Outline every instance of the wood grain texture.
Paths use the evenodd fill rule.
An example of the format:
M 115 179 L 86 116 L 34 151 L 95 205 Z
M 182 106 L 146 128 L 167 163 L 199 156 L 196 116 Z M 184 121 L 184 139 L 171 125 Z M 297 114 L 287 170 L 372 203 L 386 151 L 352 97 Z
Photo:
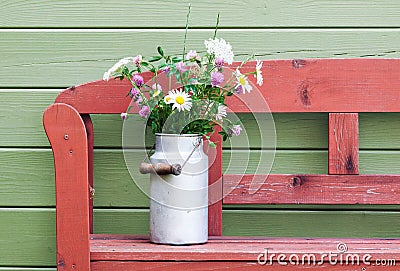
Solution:
M 16 149 L 2 148 L 0 152 L 0 206 L 11 206 L 51 207 L 55 206 L 53 160 L 51 150 L 47 149 L 28 149 L 20 148 Z M 128 170 L 121 150 L 96 149 L 94 156 L 94 165 L 95 169 L 94 176 L 96 183 L 95 206 L 112 208 L 125 207 L 148 207 L 148 198 L 136 185 L 132 178 L 142 183 L 147 182 L 136 170 L 137 163 L 131 165 L 136 172 L 131 176 Z M 295 174 L 327 174 L 327 151 L 287 150 L 277 150 L 271 173 L 276 174 L 288 173 Z M 360 151 L 360 173 L 365 174 L 399 174 L 400 152 L 396 151 Z M 252 150 L 247 167 L 246 174 L 254 174 L 258 165 L 259 151 Z M 234 164 L 244 164 L 242 151 L 235 151 L 234 155 L 224 152 L 224 170 L 228 165 L 231 159 L 235 159 Z M 224 172 L 228 174 L 242 174 L 244 168 L 230 167 L 229 171 Z M 144 158 L 140 151 L 133 156 L 139 161 Z
M 302 210 L 292 210 L 288 209 L 278 210 L 251 210 L 243 208 L 239 210 L 223 210 L 224 223 L 223 230 L 223 235 L 237 235 L 283 237 L 317 237 L 348 238 L 352 237 L 359 238 L 363 237 L 374 238 L 395 238 L 400 236 L 400 230 L 397 225 L 400 218 L 399 210 L 385 211 L 381 210 L 375 211 L 361 211 L 317 210 L 311 211 L 302 206 Z M 55 210 L 51 208 L 0 208 L 0 239 L 2 243 L 0 250 L 1 254 L 0 263 L 2 267 L 12 266 L 16 263 L 26 267 L 33 266 L 54 267 L 56 254 L 55 227 Z M 107 234 L 137 234 L 148 235 L 149 223 L 148 209 L 117 209 L 95 209 L 95 232 Z
M 84 123 L 86 130 L 87 137 L 87 141 L 88 147 L 87 145 L 88 161 L 88 174 L 89 196 L 89 221 L 90 233 L 93 233 L 93 216 L 94 194 L 95 193 L 94 186 L 94 132 L 92 120 L 91 121 L 90 115 L 81 115 L 82 119 Z
M 216 237 L 210 239 L 207 243 L 202 245 L 180 246 L 163 246 L 155 245 L 142 237 L 131 237 L 121 236 L 119 239 L 114 236 L 108 238 L 104 234 L 100 237 L 92 236 L 91 241 L 91 261 L 194 261 L 249 261 L 256 262 L 259 255 L 264 253 L 267 246 L 269 253 L 284 254 L 288 259 L 290 254 L 296 254 L 301 258 L 305 255 L 314 254 L 317 261 L 328 261 L 321 255 L 324 253 L 339 253 L 338 244 L 346 244 L 349 253 L 358 254 L 361 258 L 366 254 L 371 255 L 371 258 L 392 259 L 399 259 L 400 255 L 400 239 L 347 239 L 279 238 L 246 238 L 224 237 L 220 238 Z
M 88 137 L 84 122 L 77 111 L 71 106 L 64 104 L 54 104 L 46 109 L 43 118 L 43 123 L 48 137 L 53 149 L 56 191 L 56 211 L 57 255 L 57 266 L 58 270 L 89 270 L 89 244 L 88 240 L 90 231 L 89 214 L 89 176 L 89 172 Z
M 400 60 L 396 59 L 309 59 L 305 60 L 287 60 L 265 61 L 262 70 L 263 74 L 269 74 L 268 78 L 258 89 L 244 95 L 235 95 L 227 99 L 227 106 L 234 112 L 246 113 L 255 112 L 400 112 L 400 98 L 398 94 L 400 70 L 399 66 Z M 105 114 L 119 114 L 126 111 L 131 101 L 125 94 L 130 88 L 130 82 L 113 80 L 106 82 L 101 80 L 84 84 L 67 89 L 57 96 L 56 102 L 69 104 L 82 114 L 90 113 Z M 256 62 L 250 61 L 243 67 L 242 72 L 251 72 L 254 68 Z M 150 74 L 146 72 L 145 77 L 150 80 Z M 236 62 L 232 67 L 241 64 Z M 250 77 L 250 81 L 254 81 L 254 78 Z
M 43 31 L 1 32 L 0 49 L 2 56 L 0 63 L 0 86 L 37 87 L 68 87 L 79 84 L 100 79 L 105 71 L 121 58 L 139 53 L 148 56 L 156 54 L 156 46 L 161 44 L 167 54 L 181 54 L 184 30 L 156 30 L 141 29 L 122 31 L 87 31 L 83 32 L 79 30 L 53 32 Z M 396 49 L 400 41 L 399 29 L 332 29 L 328 30 L 318 29 L 290 29 L 286 30 L 274 29 L 228 29 L 219 31 L 219 37 L 230 41 L 238 61 L 245 59 L 244 55 L 253 52 L 262 55 L 261 59 L 285 59 L 339 57 L 353 58 L 358 57 L 384 57 L 393 58 L 400 57 L 400 52 Z M 204 41 L 214 34 L 212 29 L 189 32 L 187 48 L 199 51 L 204 51 Z M 46 69 L 46 77 L 43 77 L 43 69 Z
M 329 174 L 359 174 L 359 136 L 358 113 L 329 113 L 329 141 L 328 162 L 329 160 L 328 170 Z
M 116 271 L 121 270 L 130 271 L 153 270 L 176 271 L 176 270 L 211 271 L 224 271 L 228 269 L 231 271 L 237 271 L 248 270 L 252 271 L 273 270 L 278 270 L 288 271 L 292 270 L 297 271 L 302 271 L 315 270 L 316 267 L 313 264 L 309 265 L 293 265 L 288 262 L 283 262 L 279 265 L 277 261 L 271 265 L 261 265 L 256 262 L 248 262 L 244 261 L 228 262 L 221 261 L 215 262 L 170 262 L 166 261 L 152 262 L 138 262 L 130 261 L 126 262 L 112 261 L 99 261 L 91 263 L 91 270 L 95 271 L 102 270 Z M 349 265 L 347 266 L 339 265 L 334 265 L 327 263 L 323 263 L 318 266 L 322 269 L 333 271 L 348 271 L 359 270 L 364 267 L 364 265 L 358 266 Z M 389 266 L 376 266 L 373 270 L 397 271 L 399 269 L 394 265 Z M 287 256 L 288 260 L 290 255 Z
M 215 23 L 216 13 L 220 12 L 221 20 L 220 27 L 343 27 L 396 26 L 400 25 L 399 16 L 399 3 L 393 0 L 386 0 L 382 1 L 376 0 L 364 2 L 362 6 L 358 1 L 351 1 L 344 4 L 338 0 L 331 1 L 315 0 L 310 1 L 302 0 L 295 3 L 284 1 L 262 0 L 236 2 L 233 6 L 229 0 L 215 2 L 208 0 L 202 0 L 192 3 L 192 11 L 190 23 L 191 27 L 213 27 Z M 121 0 L 118 5 L 109 2 L 79 1 L 75 0 L 71 1 L 61 0 L 56 3 L 43 1 L 24 0 L 19 2 L 5 1 L 0 6 L 0 27 L 52 27 L 63 28 L 67 27 L 90 28 L 112 28 L 141 27 L 147 28 L 170 27 L 184 27 L 187 8 L 189 1 L 165 1 L 160 5 L 159 1 L 149 1 L 135 3 L 135 17 L 128 8 L 132 3 L 128 0 Z M 159 5 L 163 7 L 148 13 L 149 8 Z M 234 18 L 241 17 L 240 23 Z M 68 20 L 60 20 L 60 18 L 68 18 Z M 210 6 L 214 7 L 210 13 Z
M 59 91 L 42 89 L 37 90 L 29 89 L 14 90 L 10 89 L 1 89 L 0 94 L 0 116 L 5 116 L 0 119 L 0 147 L 48 147 L 49 143 L 45 135 L 41 121 L 41 117 L 45 108 L 53 102 Z M 328 113 L 310 113 L 282 114 L 278 113 L 273 115 L 277 135 L 276 147 L 287 149 L 328 149 Z M 400 113 L 360 113 L 359 118 L 359 132 L 360 148 L 375 149 L 400 149 Z M 118 115 L 91 115 L 96 130 L 95 147 L 122 147 L 121 135 L 123 123 Z M 239 118 L 242 122 L 247 134 L 236 138 L 233 147 L 245 147 L 249 145 L 253 148 L 258 148 L 262 145 L 259 129 L 256 119 L 250 114 L 238 114 Z M 141 125 L 141 120 L 132 116 L 129 121 L 135 122 L 136 126 Z M 141 129 L 132 129 L 133 136 L 137 136 Z M 224 142 L 224 148 L 230 147 L 229 142 Z M 273 148 L 269 141 L 263 144 Z M 25 101 L 22 107 L 20 101 Z
M 396 175 L 299 175 L 275 175 L 224 175 L 224 204 L 400 204 L 400 176 Z
M 215 148 L 210 147 L 207 143 L 205 147 L 207 152 L 209 165 L 208 172 L 208 181 L 209 185 L 208 192 L 208 228 L 209 236 L 222 236 L 222 204 L 223 192 L 222 169 L 222 137 L 218 134 L 221 130 L 221 127 L 217 126 L 214 129 L 214 133 L 211 137 L 211 141 L 217 144 Z

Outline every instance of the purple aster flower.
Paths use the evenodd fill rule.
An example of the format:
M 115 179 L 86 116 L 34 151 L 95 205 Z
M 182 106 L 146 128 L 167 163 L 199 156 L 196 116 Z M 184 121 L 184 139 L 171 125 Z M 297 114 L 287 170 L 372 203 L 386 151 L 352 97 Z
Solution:
M 224 77 L 222 73 L 220 72 L 212 72 L 211 75 L 211 84 L 214 88 L 215 87 L 222 83 L 224 79 Z
M 127 113 L 123 112 L 124 113 L 120 113 L 122 114 L 120 115 L 122 120 L 126 120 L 127 118 Z
M 219 68 L 223 67 L 224 63 L 224 59 L 220 57 L 215 59 L 215 64 L 217 68 Z
M 136 85 L 136 86 L 140 88 L 144 83 L 144 80 L 142 76 L 138 74 L 134 74 L 132 78 L 132 80 Z
M 176 69 L 180 72 L 185 72 L 189 69 L 188 66 L 186 66 L 184 62 L 180 61 L 182 62 L 178 62 L 176 65 Z
M 150 114 L 150 110 L 148 106 L 146 106 L 146 105 L 142 107 L 139 111 L 140 112 L 138 112 L 141 117 L 146 117 Z
M 135 87 L 133 87 L 130 92 L 133 98 L 136 98 L 134 97 L 138 96 L 139 92 Z
M 239 85 L 235 88 L 234 93 L 237 94 L 243 94 L 243 89 L 241 85 Z
M 232 135 L 237 136 L 239 136 L 242 130 L 242 127 L 240 125 L 236 125 L 231 128 Z

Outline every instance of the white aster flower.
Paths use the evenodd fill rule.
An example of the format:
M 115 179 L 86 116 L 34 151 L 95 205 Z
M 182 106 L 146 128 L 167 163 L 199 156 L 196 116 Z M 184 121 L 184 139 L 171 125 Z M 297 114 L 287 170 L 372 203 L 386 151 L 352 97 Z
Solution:
M 220 104 L 218 107 L 218 111 L 216 115 L 216 119 L 219 120 L 221 120 L 222 121 L 225 116 L 226 118 L 227 114 L 227 110 L 226 112 L 227 107 L 224 105 Z
M 214 54 L 215 58 L 221 58 L 226 62 L 229 64 L 232 64 L 234 55 L 232 50 L 232 46 L 223 39 L 217 39 L 219 38 L 212 39 L 210 38 L 209 40 L 205 40 L 204 42 L 205 46 L 207 49 L 207 53 L 211 55 Z
M 192 104 L 190 96 L 188 94 L 181 90 L 173 90 L 169 91 L 167 96 L 163 100 L 168 104 L 173 104 L 172 109 L 178 109 L 179 112 L 183 110 L 184 111 L 190 111 Z
M 113 73 L 117 71 L 118 69 L 127 64 L 131 62 L 132 61 L 132 57 L 126 57 L 120 60 L 106 72 L 104 73 L 103 78 L 104 81 L 108 81 Z
M 256 67 L 256 73 L 254 75 L 255 79 L 256 77 L 257 83 L 260 86 L 262 86 L 263 82 L 262 69 L 261 71 L 263 62 L 259 60 L 257 60 Z
M 239 70 L 236 70 L 235 73 L 237 81 L 237 83 L 236 88 L 241 87 L 244 94 L 247 90 L 250 93 L 252 89 L 252 87 L 249 83 L 246 76 L 242 74 L 241 74 Z
M 152 88 L 154 91 L 152 95 L 153 98 L 158 96 L 161 92 L 162 91 L 162 87 L 157 83 L 154 83 L 152 86 Z

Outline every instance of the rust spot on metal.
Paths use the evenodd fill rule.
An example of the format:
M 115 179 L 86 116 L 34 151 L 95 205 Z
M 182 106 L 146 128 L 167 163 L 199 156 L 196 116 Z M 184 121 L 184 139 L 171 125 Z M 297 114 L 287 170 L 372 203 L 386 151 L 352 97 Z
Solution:
M 301 177 L 299 176 L 294 176 L 296 177 L 292 177 L 290 180 L 290 185 L 293 187 L 301 186 L 303 183 L 303 181 Z
M 347 171 L 352 172 L 355 170 L 355 167 L 352 155 L 350 154 L 349 154 L 346 159 L 346 161 L 345 166 Z
M 299 85 L 298 90 L 298 95 L 303 105 L 308 106 L 312 105 L 311 104 L 311 97 L 309 87 L 309 82 L 305 81 L 304 81 Z
M 302 67 L 306 65 L 306 61 L 301 59 L 293 59 L 292 62 L 292 66 L 297 69 Z

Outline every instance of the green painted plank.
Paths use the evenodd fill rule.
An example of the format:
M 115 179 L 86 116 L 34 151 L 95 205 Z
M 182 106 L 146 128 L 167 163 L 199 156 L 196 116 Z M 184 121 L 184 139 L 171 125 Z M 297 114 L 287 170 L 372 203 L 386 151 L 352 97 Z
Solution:
M 180 53 L 183 47 L 182 43 L 184 30 L 157 30 L 145 30 L 130 30 L 124 31 L 108 30 L 78 32 L 78 30 L 65 30 L 53 32 L 44 30 L 34 31 L 24 30 L 20 32 L 1 32 L 0 47 L 2 54 L 0 61 L 0 87 L 14 86 L 23 87 L 61 87 L 74 85 L 89 81 L 100 79 L 105 71 L 119 58 L 140 53 L 147 56 L 155 53 L 156 45 L 162 45 L 167 53 Z M 330 57 L 399 57 L 400 53 L 397 49 L 400 42 L 400 37 L 398 29 L 287 29 L 229 29 L 219 31 L 219 36 L 230 41 L 236 55 L 255 52 L 264 55 L 262 58 L 271 59 Z M 192 30 L 188 35 L 187 48 L 204 51 L 203 40 L 213 35 L 213 30 Z M 237 60 L 245 58 L 241 55 Z
M 0 90 L 0 128 L 0 146 L 6 146 L 10 147 L 17 146 L 23 146 L 27 147 L 34 146 L 50 146 L 43 128 L 42 119 L 43 113 L 47 106 L 53 103 L 58 91 L 43 90 L 39 91 L 33 90 L 23 90 L 19 91 L 15 90 Z
M 221 12 L 221 27 L 252 27 L 323 26 L 400 26 L 400 7 L 399 2 L 394 0 L 373 0 L 365 1 L 353 0 L 344 2 L 340 0 L 327 1 L 321 0 L 302 0 L 294 1 L 275 0 L 239 1 L 233 2 L 226 0 L 221 1 L 202 0 L 198 1 L 192 1 L 191 26 L 202 27 L 214 26 L 217 12 Z M 27 0 L 21 1 L 9 1 L 0 3 L 0 27 L 147 27 L 183 27 L 185 23 L 185 17 L 189 1 L 155 1 L 157 0 L 132 2 L 128 0 L 120 0 L 117 4 L 113 2 L 89 0 L 81 1 L 76 0 L 40 1 Z
M 54 174 L 52 154 L 50 150 L 32 149 L 0 149 L 0 206 L 54 206 Z M 133 181 L 125 163 L 121 150 L 95 150 L 95 205 L 99 207 L 148 207 L 148 198 L 138 188 Z M 278 151 L 271 173 L 291 173 L 295 174 L 306 173 L 327 173 L 327 153 L 323 151 Z M 400 159 L 400 151 L 362 151 L 360 157 L 360 171 L 365 174 L 384 173 L 400 174 L 400 170 L 398 166 Z M 139 174 L 137 170 L 138 162 L 142 160 L 142 153 L 134 152 L 132 157 L 136 159 L 130 164 L 133 174 L 133 178 L 144 186 L 148 185 L 148 176 Z M 255 160 L 260 152 L 253 151 L 249 163 L 248 173 L 254 172 L 257 165 Z M 243 157 L 242 153 L 238 156 L 234 154 L 232 163 L 241 163 L 243 168 Z M 229 155 L 225 153 L 224 167 L 228 163 Z M 239 170 L 229 169 L 228 173 L 240 173 Z
M 224 210 L 223 215 L 223 235 L 240 235 L 302 237 L 383 237 L 388 238 L 399 237 L 400 231 L 398 224 L 400 217 L 400 212 L 362 211 L 301 211 L 269 210 Z M 33 266 L 52 267 L 55 263 L 55 209 L 39 209 L 14 208 L 12 209 L 0 209 L 0 239 L 1 243 L 0 250 L 0 266 Z M 96 233 L 135 234 L 148 234 L 149 222 L 148 210 L 122 210 L 118 209 L 108 210 L 100 209 L 95 211 L 94 229 Z
M 24 209 L 13 208 L 9 209 L 0 209 L 0 256 L 0 266 L 54 266 L 56 253 L 55 244 L 55 211 L 52 209 Z
M 230 235 L 261 236 L 282 237 L 345 237 L 360 238 L 364 237 L 371 238 L 377 237 L 398 238 L 400 235 L 400 231 L 397 226 L 400 220 L 399 212 L 347 211 L 289 211 L 235 210 L 223 211 L 223 235 Z M 386 223 L 395 223 L 390 225 Z M 245 222 L 251 221 L 250 224 Z

